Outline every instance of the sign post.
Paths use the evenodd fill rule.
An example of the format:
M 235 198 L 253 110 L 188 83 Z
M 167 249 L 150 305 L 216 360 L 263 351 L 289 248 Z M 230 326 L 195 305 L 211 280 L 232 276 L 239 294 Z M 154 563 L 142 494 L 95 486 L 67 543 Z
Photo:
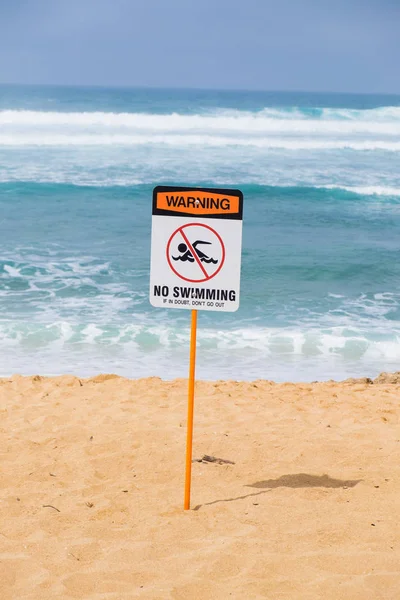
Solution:
M 189 372 L 188 393 L 188 405 L 187 428 L 186 457 L 185 485 L 184 504 L 184 509 L 188 510 L 190 506 L 191 477 L 192 463 L 193 420 L 194 412 L 194 398 L 195 376 L 196 347 L 197 325 L 197 310 L 191 310 L 191 327 L 190 350 Z
M 194 398 L 197 320 L 197 310 L 235 312 L 239 305 L 243 206 L 243 194 L 238 190 L 211 188 L 173 187 L 157 186 L 153 192 L 150 284 L 150 302 L 155 307 L 166 308 L 190 309 L 192 313 L 191 327 L 186 458 L 184 509 L 190 509 Z

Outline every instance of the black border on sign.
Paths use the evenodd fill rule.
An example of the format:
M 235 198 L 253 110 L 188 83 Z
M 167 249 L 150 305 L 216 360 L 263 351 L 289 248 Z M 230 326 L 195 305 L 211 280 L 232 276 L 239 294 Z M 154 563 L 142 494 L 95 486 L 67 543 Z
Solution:
M 168 216 L 177 217 L 187 216 L 192 218 L 236 220 L 243 220 L 243 193 L 237 189 L 203 187 L 183 186 L 160 186 L 155 187 L 153 191 L 153 196 L 152 215 Z M 215 193 L 223 195 L 229 195 L 238 196 L 239 200 L 239 211 L 236 213 L 209 215 L 202 214 L 196 215 L 192 213 L 181 212 L 157 209 L 156 205 L 158 193 L 167 192 L 175 192 L 178 191 L 198 191 Z

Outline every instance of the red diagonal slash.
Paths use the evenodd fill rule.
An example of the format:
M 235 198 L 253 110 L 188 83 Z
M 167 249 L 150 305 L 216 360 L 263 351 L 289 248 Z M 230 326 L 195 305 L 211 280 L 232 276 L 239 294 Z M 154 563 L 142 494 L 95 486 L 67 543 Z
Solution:
M 192 246 L 188 239 L 183 230 L 183 226 L 177 230 L 181 232 L 181 234 L 193 257 L 194 257 L 206 278 L 208 279 L 209 275 L 203 266 L 195 250 Z

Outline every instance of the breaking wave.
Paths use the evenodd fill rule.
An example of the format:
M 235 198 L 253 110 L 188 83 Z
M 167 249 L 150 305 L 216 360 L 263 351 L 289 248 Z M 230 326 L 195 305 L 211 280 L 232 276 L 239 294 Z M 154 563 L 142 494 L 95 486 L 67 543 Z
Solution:
M 169 114 L 86 112 L 54 112 L 19 110 L 0 110 L 0 146 L 37 146 L 138 145 L 152 144 L 214 146 L 239 145 L 292 150 L 325 149 L 384 150 L 396 152 L 400 150 L 400 107 L 387 107 L 370 110 L 328 109 L 287 110 L 267 109 L 256 112 L 220 110 L 199 114 Z
M 256 378 L 302 380 L 314 379 L 318 371 L 323 372 L 325 379 L 332 377 L 338 379 L 348 376 L 376 376 L 382 368 L 395 370 L 400 359 L 400 332 L 378 338 L 360 330 L 345 331 L 333 328 L 320 329 L 240 328 L 229 331 L 201 328 L 198 335 L 199 373 L 201 378 L 211 379 L 230 378 L 245 380 Z M 102 372 L 113 372 L 130 377 L 144 377 L 156 374 L 167 379 L 187 376 L 187 354 L 189 342 L 189 326 L 176 328 L 167 325 L 133 324 L 110 327 L 96 323 L 79 324 L 63 321 L 56 321 L 51 323 L 0 323 L 0 338 L 4 352 L 0 376 L 8 376 L 15 372 L 15 364 L 25 374 L 39 373 L 48 375 L 67 373 L 83 376 L 90 376 L 98 372 L 100 363 Z M 171 353 L 173 353 L 175 369 L 171 371 Z M 289 376 L 291 363 L 296 370 Z

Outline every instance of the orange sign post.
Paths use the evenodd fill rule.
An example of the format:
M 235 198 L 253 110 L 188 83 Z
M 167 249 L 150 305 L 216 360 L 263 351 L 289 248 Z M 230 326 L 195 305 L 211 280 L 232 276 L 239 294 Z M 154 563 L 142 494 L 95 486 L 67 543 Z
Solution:
M 184 508 L 187 511 L 190 507 L 191 478 L 192 462 L 193 423 L 194 411 L 195 372 L 196 358 L 197 317 L 197 310 L 192 310 L 191 315 L 191 328 L 190 351 L 189 371 L 188 394 L 187 430 L 186 451 L 186 466 L 185 483 Z

